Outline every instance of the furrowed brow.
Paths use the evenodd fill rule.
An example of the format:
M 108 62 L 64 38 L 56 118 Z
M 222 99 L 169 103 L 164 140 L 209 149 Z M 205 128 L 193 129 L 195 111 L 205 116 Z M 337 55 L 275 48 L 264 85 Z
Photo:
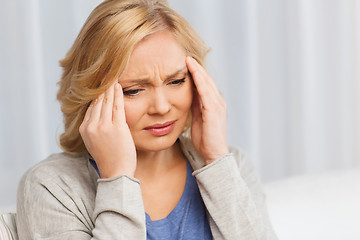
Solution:
M 119 80 L 120 83 L 133 84 L 145 84 L 149 82 L 149 79 L 145 78 L 146 79 L 127 79 Z
M 187 68 L 186 66 L 173 73 L 165 77 L 165 81 L 166 81 L 170 80 L 174 78 L 178 75 L 184 72 L 185 73 L 187 73 Z
M 150 79 L 148 78 L 145 78 L 141 79 L 126 79 L 120 80 L 118 81 L 124 83 L 129 84 L 145 84 L 149 83 Z M 164 81 L 168 81 L 173 79 L 178 75 L 184 72 L 185 74 L 188 71 L 186 66 L 183 67 L 175 72 L 171 74 L 166 76 Z

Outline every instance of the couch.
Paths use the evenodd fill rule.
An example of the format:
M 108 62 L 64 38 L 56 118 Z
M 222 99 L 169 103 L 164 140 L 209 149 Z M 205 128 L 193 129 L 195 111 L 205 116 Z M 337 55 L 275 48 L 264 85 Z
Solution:
M 285 179 L 264 184 L 265 191 L 267 196 L 268 209 L 273 226 L 280 240 L 360 240 L 360 169 L 350 169 L 348 170 L 340 170 L 317 174 L 296 176 Z

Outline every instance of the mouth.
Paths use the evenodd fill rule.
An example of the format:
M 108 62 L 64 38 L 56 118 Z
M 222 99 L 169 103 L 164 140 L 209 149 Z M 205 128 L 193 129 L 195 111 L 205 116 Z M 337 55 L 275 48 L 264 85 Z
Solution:
M 168 121 L 170 122 L 160 123 L 154 124 L 146 127 L 143 129 L 156 136 L 161 136 L 169 134 L 173 129 L 175 124 L 175 121 Z

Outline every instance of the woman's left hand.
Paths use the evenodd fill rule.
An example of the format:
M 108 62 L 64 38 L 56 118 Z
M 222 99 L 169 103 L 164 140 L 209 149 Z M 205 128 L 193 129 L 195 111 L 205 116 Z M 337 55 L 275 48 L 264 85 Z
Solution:
M 226 122 L 226 104 L 224 100 L 221 96 L 212 79 L 206 71 L 196 60 L 191 57 L 187 57 L 186 60 L 187 68 L 191 74 L 196 87 L 194 93 L 194 97 L 192 105 L 192 117 L 191 136 L 194 147 L 204 159 L 206 166 L 220 157 L 230 152 L 227 145 Z

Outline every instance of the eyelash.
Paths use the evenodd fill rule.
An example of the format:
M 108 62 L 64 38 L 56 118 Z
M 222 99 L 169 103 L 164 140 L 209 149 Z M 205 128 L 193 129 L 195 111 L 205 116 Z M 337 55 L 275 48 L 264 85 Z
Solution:
M 123 94 L 126 96 L 131 96 L 129 97 L 135 96 L 139 94 L 139 92 L 143 91 L 145 89 L 133 89 L 129 90 L 123 91 Z M 169 83 L 169 84 L 174 86 L 178 86 L 185 82 L 185 78 L 180 79 L 176 80 L 175 80 Z
M 185 78 L 180 79 L 176 80 L 175 80 L 169 83 L 172 85 L 175 85 L 176 86 L 181 84 L 185 82 Z
M 133 90 L 128 90 L 123 92 L 124 95 L 127 96 L 137 96 L 135 95 L 139 94 L 140 91 L 143 91 L 143 89 L 131 89 Z

